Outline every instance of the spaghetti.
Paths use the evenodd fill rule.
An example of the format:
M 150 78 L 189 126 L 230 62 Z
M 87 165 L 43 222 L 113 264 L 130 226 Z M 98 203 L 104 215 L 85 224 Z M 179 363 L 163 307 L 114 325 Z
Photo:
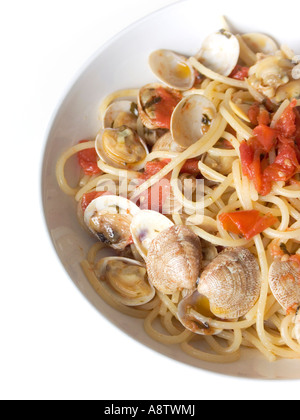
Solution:
M 274 48 L 274 41 L 267 42 L 265 35 L 261 35 L 261 46 L 257 42 L 260 34 L 256 34 L 256 50 L 251 43 L 251 36 L 234 35 L 224 29 L 205 41 L 199 54 L 188 59 L 162 49 L 151 56 L 152 71 L 158 76 L 157 66 L 163 64 L 166 74 L 161 76 L 162 84 L 151 84 L 139 89 L 129 89 L 116 92 L 104 99 L 99 112 L 104 125 L 95 140 L 82 142 L 64 152 L 57 163 L 56 174 L 60 188 L 78 202 L 78 213 L 81 223 L 88 226 L 99 239 L 93 246 L 81 266 L 88 280 L 99 295 L 110 305 L 122 313 L 137 318 L 143 318 L 145 331 L 154 339 L 168 345 L 179 344 L 184 352 L 195 358 L 216 363 L 231 363 L 239 359 L 242 348 L 252 348 L 261 352 L 270 362 L 279 358 L 300 359 L 299 315 L 300 299 L 300 177 L 300 103 L 295 98 L 299 89 L 300 81 L 292 79 L 293 62 L 284 49 Z M 145 274 L 149 246 L 143 240 L 140 248 L 130 234 L 126 236 L 120 226 L 128 215 L 121 212 L 123 203 L 114 205 L 114 225 L 110 229 L 110 242 L 99 227 L 99 219 L 95 220 L 96 210 L 106 217 L 106 208 L 99 209 L 97 199 L 104 196 L 127 197 L 132 203 L 132 217 L 150 209 L 148 199 L 152 195 L 156 213 L 164 213 L 171 226 L 186 226 L 200 239 L 203 259 L 199 277 L 203 271 L 228 249 L 246 249 L 253 255 L 260 271 L 260 285 L 259 296 L 245 314 L 234 319 L 218 317 L 208 308 L 199 305 L 189 307 L 189 315 L 213 333 L 201 334 L 183 323 L 179 308 L 181 302 L 197 289 L 199 278 L 191 291 L 180 287 L 171 293 L 165 293 L 150 284 L 151 299 L 137 305 L 125 304 L 124 293 L 127 300 L 149 292 L 149 284 L 135 279 Z M 65 164 L 72 155 L 78 155 L 82 171 L 77 187 L 70 187 L 65 175 Z M 110 268 L 111 285 L 103 274 L 102 248 L 112 246 L 117 255 Z M 276 281 L 272 278 L 270 268 L 275 260 L 290 271 L 277 274 Z M 229 42 L 232 53 L 215 57 L 212 45 L 219 51 L 218 41 L 226 48 Z M 202 200 L 195 198 L 198 180 L 202 182 Z M 183 181 L 189 181 L 189 195 L 179 187 Z M 193 81 L 188 88 L 181 88 L 180 83 L 189 83 L 188 77 Z M 121 247 L 121 235 L 125 235 L 125 245 Z M 134 260 L 136 264 L 128 267 L 129 260 Z M 282 287 L 288 296 L 282 298 Z M 155 199 L 154 193 L 157 186 L 159 191 Z M 151 240 L 156 235 L 154 225 Z M 91 229 L 90 218 L 94 224 Z

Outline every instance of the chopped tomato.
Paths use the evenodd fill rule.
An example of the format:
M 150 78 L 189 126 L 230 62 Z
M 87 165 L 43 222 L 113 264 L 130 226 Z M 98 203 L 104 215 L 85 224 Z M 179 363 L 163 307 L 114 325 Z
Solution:
M 258 123 L 258 117 L 260 113 L 260 108 L 259 103 L 255 103 L 249 108 L 248 115 L 248 116 L 250 120 L 253 125 L 257 125 Z
M 296 99 L 295 98 L 285 110 L 279 119 L 276 125 L 276 129 L 280 132 L 281 135 L 287 138 L 290 138 L 294 136 L 296 132 L 297 127 L 296 126 L 296 113 L 294 109 L 296 107 L 297 103 Z
M 175 108 L 182 98 L 181 94 L 173 94 L 169 91 L 160 86 L 156 89 L 158 97 L 162 99 L 155 105 L 155 121 L 158 126 L 165 129 L 170 129 L 170 125 L 171 117 Z
M 90 203 L 95 199 L 103 195 L 111 194 L 109 192 L 99 191 L 94 191 L 84 194 L 81 200 L 81 207 L 83 211 L 84 212 Z
M 249 107 L 248 116 L 252 124 L 256 126 L 257 125 L 269 125 L 271 121 L 269 112 L 265 109 L 260 107 L 260 103 L 254 103 L 250 108 Z
M 146 163 L 145 167 L 145 171 L 144 174 L 142 174 L 141 178 L 146 179 L 148 179 L 162 170 L 171 160 L 169 159 L 165 159 L 163 160 L 154 162 L 154 161 Z M 190 159 L 186 161 L 181 169 L 180 173 L 184 173 L 192 175 L 198 175 L 200 172 L 198 165 L 199 161 L 198 159 Z
M 89 148 L 78 152 L 77 156 L 79 165 L 81 166 L 84 171 L 85 175 L 90 175 L 100 174 L 101 172 L 97 164 L 98 158 L 97 154 L 94 148 Z M 78 143 L 88 142 L 88 140 L 83 140 Z
M 147 162 L 145 166 L 145 171 L 142 175 L 141 177 L 146 180 L 147 179 L 151 178 L 154 174 L 155 175 L 163 169 L 171 160 L 169 159 L 165 159 L 160 161 L 155 161 Z
M 268 126 L 271 122 L 271 120 L 270 115 L 268 111 L 264 109 L 261 109 L 258 118 L 258 124 L 260 125 L 264 125 Z
M 278 219 L 270 214 L 263 216 L 260 215 L 259 211 L 255 210 L 251 210 L 247 211 L 241 211 L 221 214 L 219 217 L 222 227 L 226 230 L 236 234 L 240 234 L 244 236 L 248 240 L 249 240 L 266 229 L 270 227 L 276 223 Z
M 243 80 L 249 76 L 249 69 L 248 67 L 244 67 L 240 65 L 237 65 L 232 72 L 229 77 L 232 78 L 239 80 Z
M 300 150 L 300 112 L 299 107 L 295 108 L 294 107 L 294 111 L 296 116 L 295 123 L 296 127 L 295 138 L 296 143 Z
M 198 165 L 199 163 L 199 159 L 190 159 L 188 160 L 187 160 L 181 169 L 181 173 L 184 173 L 197 176 L 200 172 Z
M 297 173 L 299 169 L 299 165 L 294 145 L 288 142 L 286 143 L 280 143 L 279 148 L 278 155 L 274 163 L 266 168 L 264 172 L 264 177 L 269 179 L 272 181 L 282 181 L 286 182 L 291 178 Z
M 260 124 L 253 131 L 257 139 L 262 147 L 263 151 L 269 153 L 275 145 L 276 144 L 277 134 L 276 130 L 275 130 L 265 125 Z

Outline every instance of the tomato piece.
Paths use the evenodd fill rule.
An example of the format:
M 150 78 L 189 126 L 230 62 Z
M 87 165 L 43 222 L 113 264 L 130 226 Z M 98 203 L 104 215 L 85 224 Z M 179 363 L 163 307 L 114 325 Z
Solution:
M 297 100 L 293 100 L 290 104 L 285 110 L 277 122 L 276 127 L 276 128 L 280 133 L 282 135 L 287 138 L 289 138 L 293 137 L 296 133 L 296 113 L 294 110 L 297 104 Z
M 260 112 L 260 108 L 259 103 L 255 103 L 249 108 L 248 115 L 248 116 L 252 124 L 256 126 L 257 124 L 258 126 L 258 119 Z
M 169 159 L 162 159 L 164 160 L 153 162 L 155 161 L 149 162 L 147 162 L 145 166 L 145 170 L 144 174 L 141 175 L 141 178 L 146 179 L 144 180 L 148 179 L 162 170 L 171 160 Z M 197 159 L 190 159 L 186 161 L 181 169 L 180 173 L 184 173 L 192 175 L 197 175 L 201 172 L 200 171 L 198 167 L 199 160 Z
M 99 191 L 93 191 L 83 195 L 81 201 L 81 207 L 83 212 L 84 212 L 90 203 L 95 199 L 103 195 L 107 195 L 111 194 L 109 192 Z
M 283 181 L 285 182 L 291 179 L 299 170 L 299 163 L 296 152 L 294 142 L 288 139 L 280 138 L 278 153 L 277 157 L 274 163 L 265 169 L 264 174 L 264 178 L 273 181 Z
M 261 124 L 254 129 L 254 133 L 257 139 L 265 152 L 269 153 L 275 145 L 276 143 L 277 135 L 277 131 L 271 128 L 266 125 Z
M 182 98 L 181 94 L 172 93 L 160 86 L 156 89 L 158 97 L 162 99 L 155 105 L 155 122 L 159 128 L 170 129 L 170 125 L 171 117 L 175 108 Z
M 249 74 L 249 67 L 244 67 L 240 65 L 237 65 L 232 72 L 229 77 L 232 78 L 239 80 L 243 80 L 242 81 L 246 78 L 248 78 Z
M 159 172 L 172 160 L 169 159 L 165 159 L 160 161 L 155 161 L 147 162 L 145 166 L 145 171 L 143 175 L 141 177 L 146 180 L 157 174 Z
M 259 211 L 255 210 L 250 210 L 248 211 L 240 211 L 228 213 L 224 213 L 219 216 L 219 219 L 223 228 L 228 231 L 234 233 L 243 235 L 248 241 L 258 234 L 262 232 L 276 223 L 278 219 L 270 214 L 263 216 L 260 215 Z
M 180 173 L 184 173 L 192 175 L 198 175 L 200 172 L 198 165 L 199 164 L 199 160 L 197 159 L 191 159 L 187 160 L 181 169 Z
M 78 162 L 79 164 L 82 168 L 85 174 L 90 176 L 102 173 L 97 164 L 98 158 L 98 156 L 95 149 L 94 148 L 90 148 L 81 151 L 77 153 Z M 78 143 L 81 143 L 87 142 L 90 140 L 83 140 Z
M 258 118 L 258 124 L 260 125 L 264 125 L 268 126 L 271 122 L 271 120 L 270 115 L 268 111 L 264 109 L 261 109 Z

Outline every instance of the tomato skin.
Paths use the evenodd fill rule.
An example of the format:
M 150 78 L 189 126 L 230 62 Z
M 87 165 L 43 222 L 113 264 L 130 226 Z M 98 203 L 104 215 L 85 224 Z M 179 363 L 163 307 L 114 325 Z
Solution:
M 241 234 L 248 240 L 252 239 L 253 237 L 262 232 L 276 223 L 278 219 L 270 214 L 263 216 L 260 215 L 259 211 L 255 210 L 250 210 L 246 211 L 241 211 L 226 213 L 221 214 L 219 217 L 222 227 L 226 230 L 236 234 Z
M 81 151 L 77 153 L 78 162 L 79 164 L 82 168 L 85 174 L 90 176 L 102 173 L 97 164 L 98 158 L 98 156 L 95 149 L 94 148 L 90 148 Z M 90 140 L 83 140 L 78 143 L 81 143 L 87 142 Z
M 172 93 L 160 86 L 156 89 L 158 97 L 162 99 L 155 106 L 155 124 L 160 128 L 166 129 L 170 129 L 171 116 L 175 108 L 182 98 L 181 94 L 176 92 Z
M 241 80 L 242 81 L 246 79 L 244 78 L 248 78 L 249 74 L 249 67 L 244 67 L 240 65 L 237 65 L 229 76 L 231 78 L 233 78 L 237 80 Z

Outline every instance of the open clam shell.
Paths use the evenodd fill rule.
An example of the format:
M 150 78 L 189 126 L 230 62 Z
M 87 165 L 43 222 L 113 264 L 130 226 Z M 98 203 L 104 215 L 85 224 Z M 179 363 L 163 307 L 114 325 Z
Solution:
M 261 286 L 261 276 L 259 266 L 256 259 L 250 251 L 244 248 L 229 248 L 222 252 L 206 267 L 201 276 L 198 285 L 198 292 L 209 300 L 211 312 L 217 317 L 221 319 L 235 319 L 246 315 L 255 304 L 259 297 Z
M 84 213 L 84 222 L 89 229 L 100 241 L 117 250 L 124 250 L 130 241 L 131 237 L 130 227 L 133 217 L 139 213 L 140 209 L 132 202 L 123 197 L 111 195 L 103 195 L 92 201 L 86 209 Z
M 154 130 L 159 128 L 164 129 L 170 129 L 170 122 L 173 111 L 182 98 L 182 94 L 178 91 L 161 85 L 157 83 L 149 84 L 141 88 L 138 95 L 138 107 L 139 115 L 144 126 L 151 130 Z
M 137 261 L 120 257 L 107 257 L 99 261 L 97 268 L 97 275 L 102 284 L 110 295 L 114 300 L 127 306 L 137 306 L 145 304 L 152 300 L 155 295 L 155 288 L 149 283 L 146 270 L 145 265 Z
M 140 138 L 136 132 L 129 127 L 124 126 L 114 129 L 110 128 L 100 129 L 96 138 L 95 148 L 98 155 L 102 161 L 114 167 L 122 169 L 126 169 L 139 170 L 143 165 L 144 160 L 149 152 L 146 143 Z
M 171 132 L 174 142 L 180 147 L 186 149 L 197 141 L 208 131 L 213 120 L 217 114 L 216 108 L 212 102 L 204 96 L 196 94 L 185 98 L 178 104 L 173 113 L 171 121 Z
M 202 260 L 201 243 L 199 237 L 192 232 L 187 226 L 173 226 L 158 234 L 152 241 L 149 247 L 146 260 L 147 269 L 150 282 L 160 291 L 165 294 L 172 294 L 178 291 L 187 290 L 194 290 L 196 287 L 196 283 L 200 273 Z
M 240 47 L 239 42 L 236 36 L 225 30 L 222 30 L 218 32 L 210 35 L 203 41 L 202 47 L 200 51 L 196 57 L 203 65 L 215 72 L 224 76 L 229 76 L 237 64 L 239 59 L 240 51 Z
M 106 110 L 103 116 L 102 123 L 104 128 L 117 128 L 125 125 L 126 126 L 136 131 L 137 129 L 137 122 L 138 114 L 137 105 L 134 101 L 122 100 L 118 101 L 112 103 Z
M 149 248 L 154 238 L 161 232 L 173 226 L 175 224 L 165 216 L 155 211 L 149 210 L 140 210 L 134 217 L 132 221 L 130 229 L 134 243 L 140 255 L 146 260 Z
M 266 55 L 271 55 L 275 53 L 279 48 L 275 41 L 273 39 L 266 35 L 261 33 L 248 33 L 241 36 L 243 40 L 251 50 L 255 53 L 262 53 Z
M 183 326 L 194 333 L 201 335 L 217 335 L 222 331 L 211 327 L 210 324 L 210 320 L 214 317 L 210 309 L 209 302 L 207 298 L 206 298 L 197 291 L 187 296 L 181 300 L 178 306 L 178 317 Z
M 169 87 L 175 89 L 184 91 L 192 88 L 194 84 L 195 80 L 195 73 L 192 66 L 190 65 L 185 57 L 177 54 L 172 51 L 168 50 L 160 49 L 162 50 L 157 50 L 152 53 L 149 58 L 149 65 L 152 71 L 157 78 L 163 83 Z

